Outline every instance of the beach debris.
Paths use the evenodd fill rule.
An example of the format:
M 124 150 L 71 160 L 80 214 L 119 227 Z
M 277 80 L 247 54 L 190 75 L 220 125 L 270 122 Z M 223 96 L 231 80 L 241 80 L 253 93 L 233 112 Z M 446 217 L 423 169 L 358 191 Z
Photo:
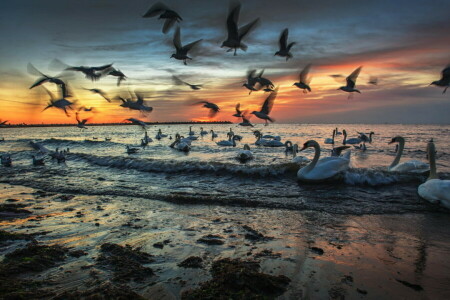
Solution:
M 204 236 L 196 241 L 199 243 L 203 243 L 209 245 L 220 245 L 224 244 L 223 237 L 219 235 L 216 235 L 211 234 Z
M 203 263 L 203 259 L 201 257 L 195 256 L 190 256 L 180 263 L 177 265 L 184 268 L 203 268 L 202 261 Z
M 416 291 L 422 291 L 423 289 L 423 287 L 417 284 L 413 284 L 403 280 L 397 279 L 395 280 L 400 283 L 401 283 L 407 287 L 408 287 Z
M 270 237 L 267 237 L 262 234 L 254 229 L 247 225 L 243 225 L 242 228 L 247 232 L 245 235 L 245 239 L 253 241 L 257 241 L 270 240 L 274 238 Z
M 319 255 L 323 255 L 324 254 L 324 250 L 322 248 L 316 247 L 312 247 L 310 248 L 311 252 L 312 252 Z

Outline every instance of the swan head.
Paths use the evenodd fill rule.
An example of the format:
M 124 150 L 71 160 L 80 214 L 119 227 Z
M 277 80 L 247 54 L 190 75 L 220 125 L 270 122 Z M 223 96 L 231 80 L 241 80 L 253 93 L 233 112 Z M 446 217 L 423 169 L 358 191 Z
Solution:
M 432 81 L 434 82 L 430 83 L 430 85 L 439 85 L 439 81 Z
M 245 150 L 251 150 L 248 144 L 245 144 L 243 148 Z
M 390 142 L 388 143 L 389 145 L 395 143 L 399 143 L 403 141 L 404 143 L 404 138 L 400 136 L 395 136 L 397 137 L 392 138 Z
M 304 143 L 302 148 L 298 151 L 302 151 L 306 149 L 311 147 L 315 147 L 317 144 L 317 142 L 313 140 L 310 140 Z

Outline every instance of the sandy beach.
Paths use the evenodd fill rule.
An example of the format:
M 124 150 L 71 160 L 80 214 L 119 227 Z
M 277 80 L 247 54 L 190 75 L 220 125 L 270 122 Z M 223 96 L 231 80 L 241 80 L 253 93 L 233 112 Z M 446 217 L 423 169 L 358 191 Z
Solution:
M 277 209 L 175 204 L 154 200 L 113 196 L 73 195 L 42 191 L 26 187 L 1 184 L 1 255 L 2 299 L 32 298 L 59 299 L 73 299 L 94 297 L 99 294 L 104 298 L 186 299 L 207 298 L 221 289 L 224 282 L 234 285 L 236 295 L 288 299 L 448 299 L 450 295 L 450 230 L 450 218 L 442 213 L 377 215 L 339 215 L 316 211 L 296 211 Z M 259 282 L 264 279 L 271 285 L 272 294 L 262 291 L 264 285 L 250 287 L 219 277 L 227 273 L 216 272 L 221 263 L 232 279 L 235 271 Z M 46 259 L 45 250 L 57 252 Z M 238 271 L 227 268 L 230 264 L 238 266 Z M 45 252 L 31 250 L 42 246 Z

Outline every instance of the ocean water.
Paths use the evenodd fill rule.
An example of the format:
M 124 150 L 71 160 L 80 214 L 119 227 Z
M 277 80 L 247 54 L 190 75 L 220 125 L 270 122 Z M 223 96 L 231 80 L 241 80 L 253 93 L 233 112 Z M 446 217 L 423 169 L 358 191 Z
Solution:
M 332 145 L 324 145 L 324 139 L 330 137 L 335 125 L 271 124 L 266 126 L 259 124 L 254 128 L 240 127 L 235 124 L 223 125 L 195 125 L 191 128 L 199 139 L 192 142 L 191 152 L 187 154 L 169 148 L 172 141 L 165 137 L 159 141 L 155 139 L 158 129 L 173 138 L 177 132 L 188 137 L 189 125 L 150 125 L 147 130 L 153 141 L 144 149 L 135 154 L 126 154 L 126 145 L 140 147 L 140 141 L 145 134 L 139 126 L 92 126 L 85 130 L 73 127 L 21 128 L 0 128 L 0 136 L 6 139 L 0 143 L 0 154 L 11 154 L 13 161 L 13 168 L 0 167 L 0 181 L 64 193 L 99 195 L 115 195 L 144 198 L 188 204 L 195 203 L 256 207 L 283 208 L 298 210 L 317 210 L 334 213 L 351 214 L 372 214 L 445 211 L 419 198 L 417 194 L 417 186 L 426 179 L 426 175 L 396 174 L 386 171 L 395 156 L 395 145 L 387 145 L 393 136 L 401 135 L 407 140 L 401 162 L 412 159 L 426 161 L 426 143 L 433 137 L 437 150 L 437 167 L 441 178 L 450 178 L 450 126 L 424 125 L 384 125 L 346 124 L 338 125 L 339 131 L 346 129 L 349 138 L 357 136 L 357 132 L 375 132 L 372 143 L 367 145 L 367 152 L 351 149 L 351 167 L 339 182 L 316 184 L 299 183 L 296 179 L 296 173 L 300 166 L 292 163 L 292 154 L 285 155 L 284 148 L 269 148 L 256 145 L 252 130 L 260 130 L 264 134 L 280 136 L 282 142 L 289 140 L 300 145 L 311 139 L 318 141 L 322 148 L 321 157 L 329 156 Z M 47 156 L 45 166 L 33 166 L 31 155 L 42 156 L 30 145 L 33 140 L 49 150 L 70 148 L 66 163 L 58 163 Z M 244 138 L 234 147 L 220 147 L 215 142 L 227 139 L 226 134 L 231 130 Z M 244 144 L 249 144 L 255 158 L 247 163 L 240 163 L 235 157 Z M 207 131 L 214 130 L 219 136 L 212 141 L 211 133 L 200 137 L 200 127 Z M 314 154 L 313 149 L 308 149 L 298 154 L 311 158 Z M 337 136 L 335 146 L 341 145 L 343 136 Z

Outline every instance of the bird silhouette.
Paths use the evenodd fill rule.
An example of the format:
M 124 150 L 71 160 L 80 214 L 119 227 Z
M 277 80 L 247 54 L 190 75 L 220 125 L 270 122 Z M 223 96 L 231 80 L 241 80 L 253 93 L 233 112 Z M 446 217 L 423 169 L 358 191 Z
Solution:
M 296 83 L 292 84 L 303 90 L 304 93 L 311 92 L 311 89 L 309 85 L 311 80 L 311 77 L 308 76 L 311 66 L 311 64 L 309 64 L 300 72 L 299 77 L 299 82 L 294 82 Z
M 250 114 L 254 114 L 257 117 L 264 120 L 266 126 L 268 125 L 268 121 L 273 122 L 275 121 L 269 116 L 269 115 L 272 109 L 274 102 L 274 101 L 277 96 L 278 90 L 278 86 L 276 89 L 272 91 L 268 97 L 267 97 L 262 106 L 260 111 L 254 111 Z
M 158 19 L 165 19 L 165 21 L 162 30 L 163 33 L 166 34 L 176 22 L 182 21 L 181 17 L 178 13 L 173 10 L 169 8 L 164 4 L 160 2 L 158 2 L 151 6 L 150 8 L 143 16 L 143 18 L 150 18 L 159 15 Z
M 356 82 L 357 79 L 362 68 L 362 66 L 360 66 L 349 75 L 346 79 L 346 86 L 343 86 L 338 89 L 339 90 L 340 90 L 350 93 L 348 98 L 350 99 L 351 97 L 351 93 L 355 92 L 360 93 L 362 93 L 357 89 L 355 88 Z
M 200 39 L 184 46 L 183 47 L 181 43 L 180 32 L 180 27 L 177 27 L 174 35 L 173 42 L 174 46 L 176 50 L 176 53 L 172 54 L 171 58 L 174 58 L 178 60 L 182 60 L 185 66 L 186 65 L 187 65 L 186 61 L 187 59 L 191 60 L 193 59 L 187 56 L 188 52 L 196 45 L 203 40 L 201 39 Z
M 442 71 L 440 80 L 436 81 L 434 81 L 429 85 L 435 85 L 440 87 L 444 87 L 444 89 L 443 94 L 444 94 L 450 85 L 450 65 L 449 63 Z
M 204 107 L 209 109 L 209 117 L 211 118 L 215 117 L 215 116 L 220 110 L 219 106 L 214 103 L 206 101 L 199 101 L 194 104 L 203 104 L 203 108 Z
M 288 35 L 289 33 L 288 28 L 287 28 L 282 31 L 282 32 L 279 39 L 279 51 L 278 51 L 273 55 L 276 56 L 285 57 L 287 62 L 288 60 L 288 59 L 293 57 L 291 53 L 290 54 L 290 50 L 294 44 L 297 44 L 294 42 L 290 42 L 292 43 L 287 44 Z
M 177 85 L 185 85 L 189 86 L 192 90 L 200 90 L 202 86 L 201 84 L 190 84 L 182 80 L 178 77 L 174 75 L 172 75 L 172 78 L 176 86 Z
M 103 98 L 109 102 L 111 102 L 111 100 L 103 90 L 95 88 L 90 89 L 84 88 L 84 89 L 96 94 L 98 94 L 103 97 Z

